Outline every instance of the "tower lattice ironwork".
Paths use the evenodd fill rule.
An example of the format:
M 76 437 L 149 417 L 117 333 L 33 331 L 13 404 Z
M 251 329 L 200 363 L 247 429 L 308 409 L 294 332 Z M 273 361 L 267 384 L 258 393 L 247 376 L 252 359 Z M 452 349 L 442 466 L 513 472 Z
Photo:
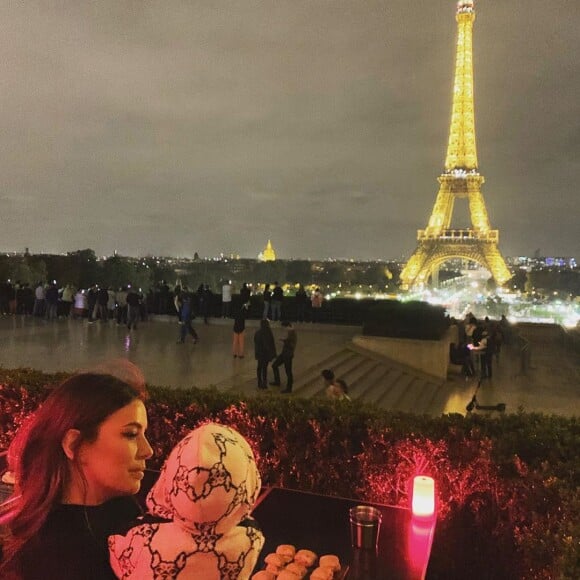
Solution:
M 430 277 L 442 263 L 454 258 L 474 261 L 489 270 L 496 282 L 501 285 L 512 277 L 498 248 L 499 231 L 491 228 L 481 188 L 485 178 L 478 171 L 474 112 L 472 46 L 472 35 L 475 13 L 473 0 L 462 0 L 457 3 L 456 19 L 458 26 L 452 111 L 447 151 L 444 172 L 437 178 L 440 186 L 434 206 L 426 228 L 418 231 L 418 246 L 401 273 L 401 285 L 407 288 L 428 283 Z M 463 229 L 451 229 L 451 223 L 455 199 L 468 199 L 471 227 Z

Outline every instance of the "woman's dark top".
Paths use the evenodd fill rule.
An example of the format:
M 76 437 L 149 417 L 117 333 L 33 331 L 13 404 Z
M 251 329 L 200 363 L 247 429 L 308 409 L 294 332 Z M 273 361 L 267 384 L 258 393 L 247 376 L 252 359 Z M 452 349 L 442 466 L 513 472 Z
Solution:
M 250 289 L 246 287 L 242 287 L 240 291 L 240 302 L 243 304 L 248 303 L 250 299 Z
M 233 329 L 234 333 L 239 333 L 244 332 L 245 328 L 245 323 L 247 315 L 247 309 L 243 307 L 239 311 L 235 316 Z
M 133 497 L 119 497 L 97 506 L 67 505 L 60 505 L 51 513 L 42 528 L 25 546 L 18 556 L 17 563 L 20 573 L 15 577 L 27 580 L 107 580 L 116 578 L 109 564 L 108 536 L 115 533 L 124 533 L 141 513 L 139 506 Z

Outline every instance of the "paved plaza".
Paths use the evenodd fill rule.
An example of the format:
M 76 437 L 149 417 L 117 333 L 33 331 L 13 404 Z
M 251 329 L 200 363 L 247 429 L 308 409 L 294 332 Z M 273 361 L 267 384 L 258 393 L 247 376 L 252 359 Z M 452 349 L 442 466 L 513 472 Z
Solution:
M 51 323 L 37 318 L 17 316 L 0 318 L 0 365 L 6 368 L 29 367 L 49 372 L 86 369 L 106 360 L 122 357 L 128 359 L 142 369 L 149 384 L 171 386 L 176 388 L 217 386 L 221 388 L 229 388 L 244 383 L 255 376 L 253 336 L 258 324 L 257 320 L 247 320 L 245 359 L 234 359 L 232 354 L 233 319 L 211 319 L 207 326 L 199 318 L 193 322 L 200 339 L 195 346 L 189 336 L 184 344 L 177 344 L 179 326 L 175 317 L 156 317 L 150 321 L 139 324 L 138 329 L 129 331 L 125 325 L 117 325 L 115 321 L 89 323 L 85 320 L 60 319 Z M 295 374 L 330 355 L 361 330 L 356 327 L 298 324 L 299 342 L 295 362 Z M 279 350 L 282 344 L 279 339 L 286 335 L 279 323 L 273 322 L 272 326 Z
M 231 354 L 232 320 L 212 319 L 206 326 L 198 318 L 194 323 L 201 340 L 195 345 L 190 339 L 183 344 L 177 344 L 179 327 L 175 318 L 162 317 L 140 324 L 138 329 L 130 331 L 114 322 L 89 324 L 86 320 L 61 319 L 53 322 L 21 316 L 0 318 L 0 365 L 6 368 L 29 367 L 49 372 L 89 369 L 107 360 L 121 357 L 129 359 L 142 369 L 149 384 L 178 388 L 215 386 L 222 390 L 232 389 L 249 394 L 256 394 L 253 337 L 258 321 L 251 320 L 247 322 L 245 359 L 234 359 Z M 532 352 L 531 365 L 523 372 L 518 351 L 505 349 L 491 381 L 484 381 L 478 395 L 479 402 L 483 405 L 506 403 L 508 412 L 526 411 L 580 416 L 580 354 L 557 338 L 554 329 L 527 330 Z M 316 376 L 322 366 L 350 345 L 353 337 L 361 332 L 361 327 L 314 324 L 297 324 L 298 342 L 294 366 L 296 396 L 300 396 L 301 377 Z M 451 373 L 448 381 L 438 387 L 445 399 L 436 407 L 422 411 L 434 414 L 454 412 L 463 413 L 475 387 L 474 381 L 467 382 L 458 374 Z M 272 323 L 278 346 L 285 333 L 278 323 Z M 409 399 L 401 410 L 413 411 L 415 403 Z M 278 390 L 271 389 L 264 395 L 269 396 Z

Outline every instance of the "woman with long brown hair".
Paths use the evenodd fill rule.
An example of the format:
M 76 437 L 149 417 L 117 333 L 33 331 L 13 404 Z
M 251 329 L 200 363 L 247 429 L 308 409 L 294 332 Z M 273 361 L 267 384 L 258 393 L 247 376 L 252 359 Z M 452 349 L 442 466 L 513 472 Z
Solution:
M 147 421 L 144 384 L 119 378 L 110 374 L 84 373 L 69 378 L 53 391 L 28 423 L 23 433 L 16 438 L 13 469 L 16 482 L 14 495 L 4 508 L 0 522 L 8 531 L 8 538 L 4 545 L 0 577 L 24 579 L 94 579 L 115 578 L 108 560 L 107 538 L 111 534 L 121 531 L 139 515 L 140 509 L 132 496 L 139 491 L 144 474 L 146 460 L 152 456 L 152 450 L 145 436 Z

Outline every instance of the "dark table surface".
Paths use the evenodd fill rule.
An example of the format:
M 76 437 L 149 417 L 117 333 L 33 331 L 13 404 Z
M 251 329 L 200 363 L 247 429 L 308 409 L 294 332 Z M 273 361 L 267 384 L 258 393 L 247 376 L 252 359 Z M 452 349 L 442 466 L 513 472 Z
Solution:
M 253 513 L 264 533 L 266 541 L 256 569 L 264 568 L 264 558 L 281 544 L 293 544 L 297 549 L 306 548 L 320 555 L 335 554 L 348 569 L 346 579 L 351 580 L 417 580 L 425 577 L 436 523 L 423 523 L 413 520 L 409 510 L 400 508 L 279 488 L 268 488 L 259 499 Z M 383 515 L 377 552 L 352 549 L 350 540 L 349 508 L 356 505 L 371 505 L 379 509 Z

